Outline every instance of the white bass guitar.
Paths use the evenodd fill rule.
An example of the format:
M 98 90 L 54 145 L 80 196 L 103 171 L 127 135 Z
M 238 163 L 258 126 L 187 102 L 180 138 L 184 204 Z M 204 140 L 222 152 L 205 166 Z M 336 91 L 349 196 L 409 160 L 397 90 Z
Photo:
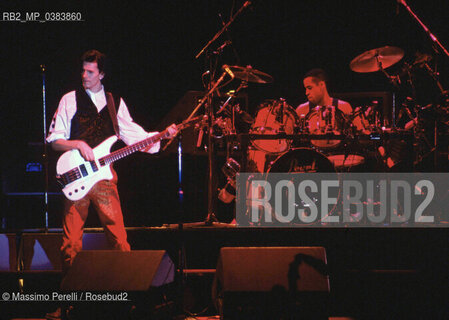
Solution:
M 67 151 L 61 155 L 57 162 L 56 169 L 56 179 L 61 186 L 64 194 L 68 199 L 74 201 L 82 199 L 98 181 L 112 179 L 113 175 L 110 166 L 114 162 L 127 156 L 135 152 L 143 149 L 161 140 L 170 136 L 168 129 L 134 144 L 127 146 L 111 153 L 110 150 L 113 144 L 118 140 L 117 136 L 112 136 L 103 141 L 103 142 L 93 149 L 95 160 L 91 161 L 86 161 L 77 149 Z M 182 130 L 190 123 L 198 120 L 199 116 L 189 121 L 176 126 L 178 130 Z

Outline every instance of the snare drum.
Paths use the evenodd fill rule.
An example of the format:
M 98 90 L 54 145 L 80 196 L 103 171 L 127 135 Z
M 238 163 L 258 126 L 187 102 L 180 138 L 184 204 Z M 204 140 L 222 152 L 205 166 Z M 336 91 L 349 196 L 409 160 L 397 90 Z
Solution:
M 299 119 L 296 111 L 283 100 L 267 100 L 259 106 L 258 111 L 251 129 L 251 133 L 256 134 L 277 134 L 279 133 L 294 134 L 295 130 L 299 123 Z M 292 143 L 292 139 L 272 139 L 268 140 L 260 139 L 256 139 L 252 141 L 252 145 L 257 149 L 264 152 L 277 154 L 282 153 L 290 149 Z
M 324 136 L 329 133 L 337 135 L 341 135 L 344 131 L 346 126 L 346 121 L 342 111 L 334 107 L 335 106 L 325 107 L 317 106 L 311 110 L 307 116 L 307 125 L 309 133 L 315 135 L 323 135 L 323 139 L 311 140 L 311 144 L 319 149 L 328 149 L 337 147 L 341 144 L 342 140 L 335 140 L 325 139 Z

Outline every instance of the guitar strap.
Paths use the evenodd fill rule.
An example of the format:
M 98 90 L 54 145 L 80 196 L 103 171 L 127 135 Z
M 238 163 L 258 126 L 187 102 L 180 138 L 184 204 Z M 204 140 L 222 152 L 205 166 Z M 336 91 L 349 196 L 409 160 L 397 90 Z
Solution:
M 116 109 L 114 99 L 111 93 L 109 92 L 107 92 L 106 97 L 107 102 L 107 106 L 113 125 L 116 136 L 120 138 Z

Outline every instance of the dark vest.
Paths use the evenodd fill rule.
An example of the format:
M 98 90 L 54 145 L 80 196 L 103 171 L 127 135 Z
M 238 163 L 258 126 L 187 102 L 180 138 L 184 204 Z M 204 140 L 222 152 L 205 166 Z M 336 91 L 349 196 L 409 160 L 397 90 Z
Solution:
M 75 91 L 76 98 L 77 110 L 71 121 L 71 125 L 70 140 L 80 140 L 85 141 L 93 149 L 107 138 L 115 134 L 113 125 L 109 111 L 106 106 L 99 112 L 94 104 L 84 89 L 80 88 Z M 120 98 L 113 95 L 116 113 L 120 102 Z

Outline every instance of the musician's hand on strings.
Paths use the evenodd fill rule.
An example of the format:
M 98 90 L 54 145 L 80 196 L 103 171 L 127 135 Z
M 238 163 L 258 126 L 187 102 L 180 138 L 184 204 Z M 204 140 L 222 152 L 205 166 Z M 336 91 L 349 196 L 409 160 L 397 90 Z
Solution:
M 80 153 L 86 161 L 91 161 L 95 160 L 94 154 L 92 149 L 86 142 L 79 140 L 78 142 L 77 140 L 77 145 L 76 147 L 79 151 Z
M 60 139 L 53 141 L 51 144 L 53 149 L 57 151 L 62 151 L 64 152 L 70 150 L 77 149 L 80 153 L 83 158 L 87 161 L 91 161 L 95 160 L 93 151 L 91 147 L 85 142 L 81 140 L 71 140 Z

